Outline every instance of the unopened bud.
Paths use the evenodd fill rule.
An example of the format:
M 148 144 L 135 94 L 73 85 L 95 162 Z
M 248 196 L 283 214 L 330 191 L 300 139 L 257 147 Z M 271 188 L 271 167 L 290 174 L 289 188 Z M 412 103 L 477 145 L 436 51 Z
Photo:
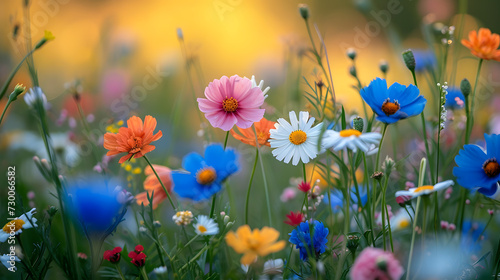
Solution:
M 361 117 L 357 116 L 359 117 L 354 118 L 353 123 L 353 128 L 359 131 L 359 132 L 363 132 L 364 126 L 364 121 Z
M 309 17 L 309 8 L 307 4 L 299 4 L 298 9 L 299 7 L 299 12 L 301 16 L 304 20 L 307 20 Z
M 52 217 L 57 213 L 58 209 L 54 206 L 49 206 L 51 207 L 47 210 L 47 214 L 48 213 L 50 217 Z
M 407 50 L 402 53 L 403 58 L 405 63 L 407 67 L 410 71 L 414 72 L 416 65 L 415 58 L 413 53 L 412 50 Z
M 55 39 L 55 38 L 51 32 L 46 30 L 44 34 L 44 37 L 36 44 L 35 49 L 37 49 L 41 47 L 47 42 Z
M 348 50 L 347 48 L 346 54 L 351 60 L 355 60 L 357 54 L 355 49 L 353 48 L 349 48 Z
M 377 171 L 373 173 L 371 177 L 372 178 L 376 180 L 380 180 L 383 177 L 384 173 L 379 171 Z
M 226 217 L 225 215 L 223 220 L 224 224 L 228 224 L 228 223 L 230 219 L 230 217 L 226 215 Z
M 160 221 L 157 220 L 153 222 L 153 226 L 157 228 L 160 228 L 161 226 L 161 225 Z
M 460 86 L 461 92 L 462 92 L 465 97 L 466 97 L 470 94 L 471 90 L 471 85 L 467 78 L 465 78 L 461 81 Z
M 349 71 L 350 75 L 354 77 L 357 77 L 357 71 L 354 65 L 352 65 L 351 67 L 350 65 Z
M 388 72 L 389 66 L 388 62 L 385 60 L 381 60 L 379 63 L 379 68 L 382 73 L 386 74 Z

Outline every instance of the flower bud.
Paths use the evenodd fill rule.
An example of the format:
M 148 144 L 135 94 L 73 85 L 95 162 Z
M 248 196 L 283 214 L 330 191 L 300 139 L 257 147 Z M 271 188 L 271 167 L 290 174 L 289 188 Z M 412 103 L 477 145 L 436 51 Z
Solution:
M 22 84 L 17 84 L 14 89 L 14 91 L 10 94 L 9 99 L 11 101 L 12 101 L 16 100 L 19 95 L 23 93 L 26 89 Z
M 177 31 L 177 36 L 179 40 L 183 40 L 184 39 L 183 34 L 183 32 L 181 28 L 177 28 L 176 33 Z
M 465 97 L 466 97 L 470 94 L 471 90 L 471 85 L 467 78 L 465 78 L 461 81 L 460 86 L 461 92 L 462 92 Z
M 355 60 L 357 54 L 355 49 L 353 48 L 348 48 L 346 52 L 346 54 L 351 60 Z
M 161 226 L 161 225 L 160 221 L 157 220 L 153 222 L 153 226 L 157 228 L 160 228 Z
M 363 132 L 364 126 L 364 121 L 361 117 L 357 116 L 359 117 L 354 118 L 353 123 L 353 128 L 359 131 L 359 132 Z
M 35 49 L 37 49 L 41 47 L 47 42 L 51 40 L 54 40 L 55 38 L 51 32 L 46 30 L 44 34 L 44 37 L 36 44 Z
M 52 217 L 57 213 L 58 209 L 54 206 L 49 206 L 51 207 L 47 210 L 47 214 L 48 213 L 50 217 Z
M 356 78 L 357 76 L 357 71 L 354 65 L 352 65 L 351 67 L 350 65 L 349 71 L 350 75 Z
M 223 220 L 224 224 L 227 225 L 230 219 L 230 217 L 226 215 Z
M 384 173 L 379 171 L 377 171 L 373 173 L 371 177 L 372 178 L 376 180 L 380 180 L 384 175 Z
M 388 62 L 385 60 L 381 60 L 379 63 L 379 68 L 382 73 L 386 74 L 388 72 L 389 66 Z
M 415 71 L 415 68 L 416 64 L 414 55 L 411 49 L 408 50 L 403 52 L 402 55 L 405 63 L 408 69 L 413 72 Z
M 299 7 L 299 12 L 301 16 L 304 20 L 307 20 L 309 17 L 309 8 L 307 4 L 299 4 L 298 9 Z

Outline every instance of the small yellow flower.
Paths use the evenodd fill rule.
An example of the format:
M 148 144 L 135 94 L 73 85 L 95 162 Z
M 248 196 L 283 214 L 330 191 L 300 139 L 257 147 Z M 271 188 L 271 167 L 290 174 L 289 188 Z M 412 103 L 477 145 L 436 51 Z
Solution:
M 249 265 L 256 260 L 258 256 L 263 257 L 271 253 L 277 252 L 283 249 L 286 243 L 283 240 L 276 242 L 279 237 L 279 232 L 273 228 L 267 227 L 263 227 L 262 230 L 256 229 L 252 231 L 248 225 L 239 226 L 235 234 L 233 231 L 228 232 L 225 238 L 227 244 L 240 254 L 244 254 L 240 261 L 244 265 Z
M 44 35 L 44 39 L 47 41 L 54 40 L 55 38 L 53 34 L 52 33 L 52 32 L 45 30 Z

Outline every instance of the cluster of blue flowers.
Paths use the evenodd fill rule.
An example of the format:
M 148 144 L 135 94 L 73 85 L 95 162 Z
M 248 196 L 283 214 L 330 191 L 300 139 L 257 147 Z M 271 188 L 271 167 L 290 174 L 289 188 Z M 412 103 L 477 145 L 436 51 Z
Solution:
M 311 226 L 308 220 L 302 223 L 288 235 L 290 235 L 289 242 L 296 245 L 296 247 L 300 252 L 300 256 L 301 260 L 306 261 L 309 255 L 314 253 L 314 255 L 316 258 L 320 255 L 326 251 L 327 236 L 329 232 L 328 228 L 325 228 L 322 222 L 317 221 L 313 221 Z M 310 227 L 313 226 L 313 232 L 311 235 Z M 310 241 L 312 236 L 312 242 Z

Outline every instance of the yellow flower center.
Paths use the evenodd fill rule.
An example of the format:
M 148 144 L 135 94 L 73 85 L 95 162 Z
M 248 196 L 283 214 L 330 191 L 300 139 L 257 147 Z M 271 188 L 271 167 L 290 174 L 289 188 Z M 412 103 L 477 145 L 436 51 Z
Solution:
M 381 108 L 384 113 L 388 116 L 395 114 L 400 108 L 400 106 L 398 102 L 397 101 L 393 102 L 390 102 L 388 98 L 387 100 L 385 100 Z
M 362 133 L 359 131 L 355 129 L 346 129 L 339 132 L 339 133 L 341 137 L 349 137 L 355 135 L 353 136 L 359 137 Z
M 255 239 L 251 238 L 249 239 L 248 240 L 248 245 L 251 250 L 256 250 L 259 246 L 259 241 Z
M 235 112 L 238 107 L 238 101 L 232 97 L 231 98 L 227 98 L 227 96 L 223 101 L 222 105 L 225 112 Z
M 211 167 L 207 167 L 198 171 L 196 175 L 196 179 L 199 184 L 206 185 L 210 184 L 216 180 L 217 176 L 215 169 Z
M 494 159 L 488 159 L 483 165 L 483 169 L 487 176 L 491 177 L 495 177 L 500 174 L 500 166 L 496 160 Z
M 289 137 L 289 141 L 293 144 L 295 145 L 299 145 L 303 143 L 307 140 L 307 134 L 301 130 L 297 130 L 290 133 Z
M 409 226 L 410 224 L 408 220 L 403 220 L 399 222 L 399 227 L 401 228 L 405 228 Z
M 137 153 L 141 150 L 142 144 L 142 139 L 143 138 L 134 136 L 129 140 L 129 144 L 131 145 L 131 151 L 130 149 L 129 153 Z
M 16 219 L 11 221 L 6 224 L 5 225 L 2 229 L 4 232 L 9 233 L 13 231 L 16 232 L 21 229 L 25 223 L 24 221 L 20 219 Z
M 423 186 L 416 188 L 418 189 L 415 189 L 414 193 L 418 193 L 422 191 L 429 190 L 433 190 L 434 188 L 434 186 L 428 185 L 424 186 Z
M 206 227 L 202 225 L 199 225 L 198 228 L 199 232 L 204 233 L 207 231 Z

